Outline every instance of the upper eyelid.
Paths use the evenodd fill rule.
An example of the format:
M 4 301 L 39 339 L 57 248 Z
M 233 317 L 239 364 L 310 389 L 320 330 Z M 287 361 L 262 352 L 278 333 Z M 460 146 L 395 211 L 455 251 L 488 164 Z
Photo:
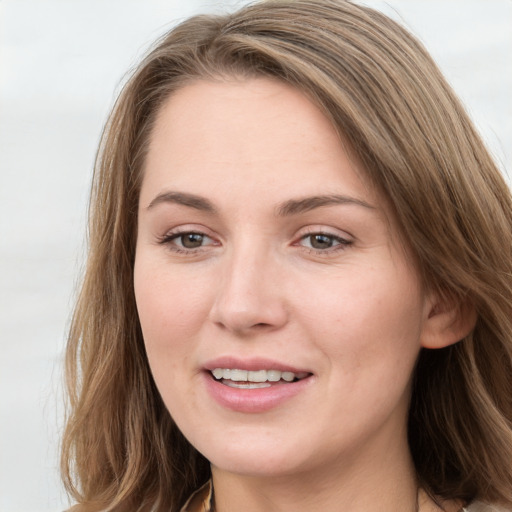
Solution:
M 296 230 L 292 236 L 291 242 L 293 245 L 305 237 L 316 234 L 320 234 L 347 241 L 354 242 L 356 238 L 350 232 L 337 228 L 320 224 L 316 225 L 310 225 L 304 226 Z M 223 237 L 216 232 L 203 225 L 190 223 L 176 226 L 167 230 L 156 237 L 160 240 L 167 239 L 188 233 L 194 233 L 201 234 L 214 240 L 219 242 L 224 243 Z
M 306 234 L 300 237 L 293 245 L 299 245 L 301 241 L 305 240 L 312 236 L 317 235 L 325 236 L 333 239 L 337 241 L 338 245 L 322 250 L 318 249 L 314 249 L 322 252 L 326 252 L 330 249 L 333 249 L 339 245 L 343 246 L 352 245 L 354 240 L 337 235 L 326 233 L 314 232 L 312 233 Z
M 166 230 L 163 236 L 167 236 L 178 235 L 188 233 L 193 233 L 202 234 L 211 238 L 215 237 L 215 232 L 205 226 L 196 224 L 182 224 Z
M 162 233 L 155 235 L 156 240 L 159 245 L 163 245 L 170 244 L 174 240 L 184 235 L 189 234 L 197 234 L 202 235 L 214 241 L 215 243 L 219 239 L 209 230 L 203 226 L 196 226 L 192 224 L 186 225 L 180 225 L 170 229 L 168 229 Z
M 339 238 L 344 239 L 355 240 L 355 238 L 352 234 L 347 231 L 338 228 L 326 226 L 318 225 L 313 225 L 309 226 L 306 226 L 297 231 L 296 238 L 302 238 L 302 237 L 314 234 L 321 234 L 325 235 Z
M 162 240 L 171 240 L 176 239 L 184 235 L 191 234 L 195 234 L 200 235 L 213 241 L 216 241 L 215 237 L 203 231 L 190 229 L 179 231 L 170 231 L 166 232 L 163 236 L 159 237 Z

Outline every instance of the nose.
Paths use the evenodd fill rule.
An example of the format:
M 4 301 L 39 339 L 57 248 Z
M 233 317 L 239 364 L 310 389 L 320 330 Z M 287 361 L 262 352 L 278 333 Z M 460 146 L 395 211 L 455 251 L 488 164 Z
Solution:
M 283 285 L 283 270 L 278 264 L 275 257 L 265 251 L 254 252 L 254 247 L 234 252 L 224 261 L 219 277 L 219 286 L 210 313 L 210 320 L 222 328 L 239 335 L 249 335 L 263 330 L 270 331 L 277 330 L 288 322 L 288 314 Z

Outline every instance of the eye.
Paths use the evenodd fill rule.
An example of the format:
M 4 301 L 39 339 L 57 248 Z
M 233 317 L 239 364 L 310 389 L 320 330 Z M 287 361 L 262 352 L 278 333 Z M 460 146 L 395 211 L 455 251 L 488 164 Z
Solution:
M 298 245 L 317 251 L 327 251 L 330 249 L 341 249 L 342 247 L 350 245 L 352 242 L 339 236 L 325 233 L 311 233 L 301 238 Z
M 186 249 L 194 249 L 200 247 L 204 244 L 212 240 L 204 234 L 191 232 L 189 233 L 183 233 L 175 235 L 170 239 L 177 245 Z
M 167 234 L 160 239 L 159 243 L 166 246 L 171 250 L 175 252 L 192 252 L 207 246 L 216 245 L 216 242 L 210 237 L 204 233 L 193 231 L 181 231 L 179 232 L 172 232 Z

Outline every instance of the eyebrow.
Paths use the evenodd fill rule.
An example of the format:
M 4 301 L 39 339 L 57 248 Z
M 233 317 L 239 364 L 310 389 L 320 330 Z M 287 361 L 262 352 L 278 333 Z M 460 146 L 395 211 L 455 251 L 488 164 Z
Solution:
M 342 195 L 320 195 L 296 199 L 292 199 L 285 202 L 277 207 L 277 215 L 281 217 L 291 216 L 307 212 L 320 207 L 335 205 L 355 205 L 374 210 L 375 207 L 364 201 L 353 197 Z M 217 214 L 217 210 L 209 200 L 203 197 L 193 194 L 183 192 L 169 191 L 157 195 L 146 208 L 149 210 L 160 204 L 167 203 L 178 204 L 209 213 Z
M 210 213 L 216 213 L 216 209 L 210 201 L 202 197 L 193 194 L 181 192 L 175 192 L 171 191 L 160 194 L 153 199 L 147 208 L 149 210 L 162 203 L 169 203 L 178 204 Z
M 375 207 L 364 201 L 353 197 L 342 195 L 319 195 L 296 200 L 294 199 L 287 201 L 277 208 L 277 212 L 279 216 L 290 216 L 302 213 L 321 207 L 335 205 L 355 205 L 374 210 Z

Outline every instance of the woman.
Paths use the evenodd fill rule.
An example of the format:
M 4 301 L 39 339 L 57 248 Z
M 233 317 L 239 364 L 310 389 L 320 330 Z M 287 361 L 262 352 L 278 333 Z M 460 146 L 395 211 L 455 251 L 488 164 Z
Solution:
M 400 26 L 376 11 L 342 0 L 277 0 L 259 3 L 227 16 L 193 17 L 168 33 L 135 71 L 118 100 L 102 139 L 92 196 L 88 264 L 69 339 L 67 366 L 71 409 L 63 443 L 63 474 L 79 510 L 246 510 L 455 511 L 504 510 L 512 505 L 512 318 L 512 209 L 509 191 L 459 103 L 421 45 Z

